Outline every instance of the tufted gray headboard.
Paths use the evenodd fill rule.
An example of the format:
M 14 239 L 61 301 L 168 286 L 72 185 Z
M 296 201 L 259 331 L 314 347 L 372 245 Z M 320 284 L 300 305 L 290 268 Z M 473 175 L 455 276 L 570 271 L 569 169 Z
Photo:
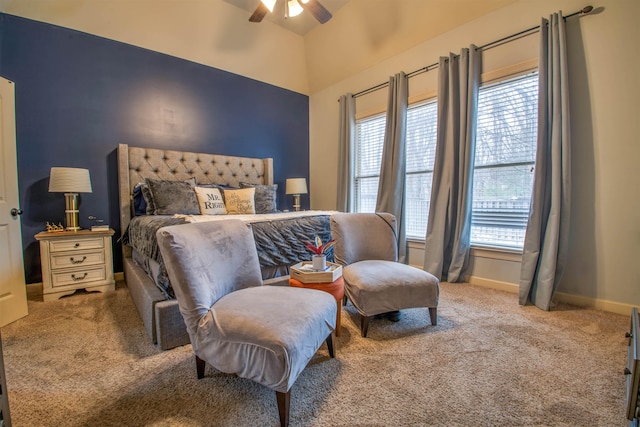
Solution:
M 195 176 L 197 183 L 209 183 L 239 187 L 239 182 L 247 182 L 257 184 L 273 184 L 273 159 L 269 158 L 262 159 L 219 155 L 135 147 L 131 147 L 126 144 L 118 144 L 118 153 L 119 185 L 121 232 L 124 233 L 132 216 L 132 191 L 136 184 L 143 181 L 147 178 L 167 180 L 185 180 Z

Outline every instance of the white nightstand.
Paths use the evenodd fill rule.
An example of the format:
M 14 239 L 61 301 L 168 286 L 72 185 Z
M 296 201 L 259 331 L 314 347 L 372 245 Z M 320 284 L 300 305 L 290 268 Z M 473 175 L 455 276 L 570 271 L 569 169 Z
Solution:
M 56 300 L 62 296 L 72 294 L 79 289 L 104 292 L 115 290 L 111 241 L 114 230 L 110 229 L 102 231 L 93 231 L 87 230 L 56 232 L 42 232 L 35 235 L 40 245 L 44 301 Z

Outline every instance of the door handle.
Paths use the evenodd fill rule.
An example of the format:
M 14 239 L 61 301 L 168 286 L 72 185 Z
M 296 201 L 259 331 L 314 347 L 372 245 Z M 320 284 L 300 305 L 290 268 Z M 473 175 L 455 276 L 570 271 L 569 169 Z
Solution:
M 12 216 L 16 217 L 17 216 L 22 215 L 24 213 L 23 210 L 14 208 L 12 208 L 10 212 Z

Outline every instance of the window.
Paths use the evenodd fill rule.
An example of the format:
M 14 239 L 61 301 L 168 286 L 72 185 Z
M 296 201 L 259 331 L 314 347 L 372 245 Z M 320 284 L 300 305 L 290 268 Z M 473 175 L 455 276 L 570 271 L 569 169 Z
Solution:
M 430 202 L 433 168 L 435 160 L 435 155 L 437 127 L 437 103 L 434 99 L 426 103 L 409 107 L 407 114 L 407 130 L 406 147 L 407 151 L 406 164 L 406 182 L 405 186 L 406 198 L 406 234 L 408 238 L 425 239 Z
M 437 115 L 437 105 L 434 99 L 427 102 L 410 106 L 407 113 L 407 121 L 406 208 L 406 223 L 407 237 L 424 239 L 428 217 L 432 177 L 435 153 Z M 374 212 L 376 203 L 383 146 L 386 118 L 385 114 L 379 114 L 356 121 L 355 166 L 355 211 L 360 212 Z
M 538 73 L 486 85 L 479 90 L 478 115 L 473 191 L 473 206 L 471 236 L 471 244 L 523 248 L 533 182 L 533 169 L 535 161 L 537 128 Z
M 530 204 L 536 148 L 537 124 L 537 101 L 538 79 L 537 72 L 482 86 L 479 92 L 476 146 L 473 189 L 471 243 L 475 245 L 504 247 L 522 249 Z M 437 131 L 437 104 L 435 100 L 409 106 L 407 118 L 406 211 L 407 238 L 424 239 L 428 219 Z M 384 113 L 356 120 L 354 199 L 356 212 L 375 212 L 383 145 L 386 119 Z
M 386 118 L 384 114 L 369 117 L 356 122 L 356 129 L 354 187 L 355 212 L 375 212 L 381 162 L 384 138 Z

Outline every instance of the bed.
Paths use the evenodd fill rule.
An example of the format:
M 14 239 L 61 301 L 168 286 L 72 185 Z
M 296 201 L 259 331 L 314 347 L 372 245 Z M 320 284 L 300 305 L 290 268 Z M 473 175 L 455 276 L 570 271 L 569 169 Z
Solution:
M 304 246 L 304 241 L 311 241 L 316 235 L 325 241 L 330 238 L 329 211 L 314 211 L 282 213 L 272 210 L 268 197 L 266 205 L 260 205 L 258 194 L 270 195 L 269 189 L 274 191 L 272 158 L 262 159 L 133 147 L 121 143 L 118 147 L 118 165 L 121 231 L 124 277 L 132 299 L 141 317 L 150 339 L 161 349 L 166 350 L 189 343 L 189 338 L 155 241 L 155 232 L 163 226 L 207 220 L 241 219 L 250 225 L 255 237 L 264 283 L 268 285 L 279 285 L 288 284 L 288 268 L 297 262 L 310 259 L 311 254 Z M 199 188 L 222 188 L 221 194 L 233 195 L 238 188 L 254 188 L 255 211 L 265 213 L 230 215 L 200 215 L 194 212 L 156 210 L 154 215 L 146 215 L 145 207 L 140 211 L 138 192 L 144 182 L 151 185 L 160 183 L 181 188 L 185 188 L 184 181 Z M 227 197 L 226 204 L 230 207 L 231 201 Z

